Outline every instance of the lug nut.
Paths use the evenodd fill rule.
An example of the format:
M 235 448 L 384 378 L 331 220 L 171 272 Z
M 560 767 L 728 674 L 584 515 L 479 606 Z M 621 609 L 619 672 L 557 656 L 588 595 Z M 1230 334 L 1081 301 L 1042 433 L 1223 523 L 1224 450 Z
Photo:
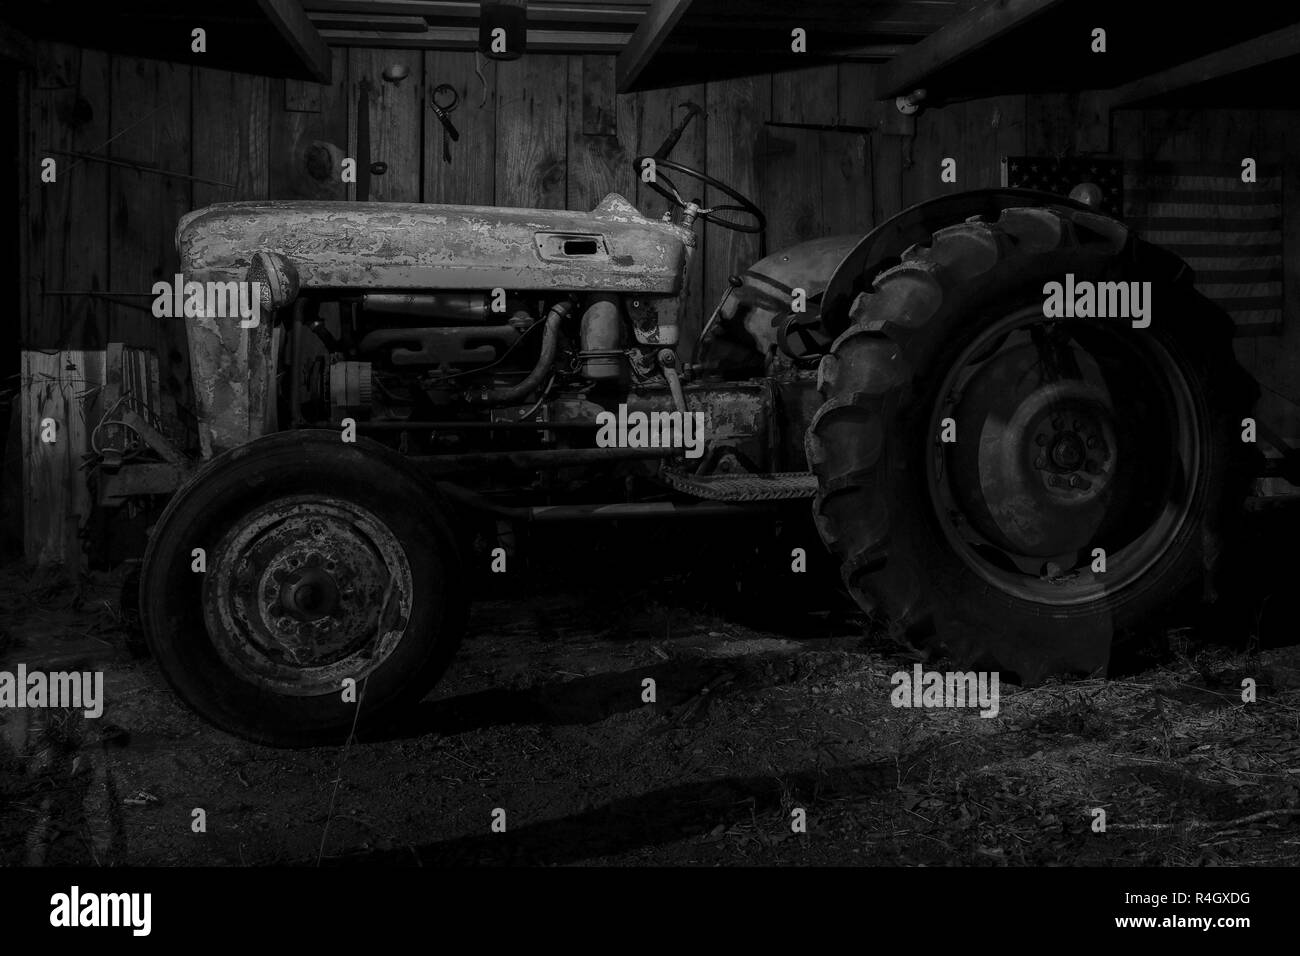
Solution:
M 1082 490 L 1085 490 L 1091 487 L 1091 483 L 1079 475 L 1076 474 L 1071 476 L 1069 483 L 1070 487 Z
M 1051 421 L 1052 428 L 1058 431 L 1063 429 L 1064 425 L 1063 419 L 1059 417 L 1054 417 Z
M 1034 466 L 1040 470 L 1047 468 L 1047 460 L 1045 456 L 1040 454 L 1034 461 Z
M 1094 436 L 1089 436 L 1086 440 L 1086 445 L 1089 449 L 1093 449 L 1097 447 L 1098 443 L 1098 439 Z
M 1074 419 L 1072 422 L 1072 430 L 1077 431 L 1081 430 L 1082 424 L 1079 419 Z

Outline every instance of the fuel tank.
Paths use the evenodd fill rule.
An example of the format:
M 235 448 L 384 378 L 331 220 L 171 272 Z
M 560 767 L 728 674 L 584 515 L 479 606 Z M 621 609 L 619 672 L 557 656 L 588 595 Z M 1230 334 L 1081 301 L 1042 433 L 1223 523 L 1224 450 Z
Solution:
M 221 203 L 192 212 L 181 218 L 176 231 L 177 248 L 187 281 L 225 281 L 242 279 L 254 252 L 263 249 L 287 258 L 297 271 L 301 288 L 325 290 L 432 290 L 483 289 L 585 291 L 674 295 L 681 289 L 693 233 L 676 225 L 644 217 L 624 198 L 612 192 L 591 212 L 425 204 L 282 201 Z
M 776 344 L 779 324 L 791 315 L 794 289 L 803 289 L 809 312 L 816 310 L 818 298 L 824 291 L 837 266 L 862 238 L 861 233 L 826 237 L 806 241 L 777 252 L 753 264 L 740 276 L 741 284 L 720 316 L 721 320 L 741 323 L 763 355 Z

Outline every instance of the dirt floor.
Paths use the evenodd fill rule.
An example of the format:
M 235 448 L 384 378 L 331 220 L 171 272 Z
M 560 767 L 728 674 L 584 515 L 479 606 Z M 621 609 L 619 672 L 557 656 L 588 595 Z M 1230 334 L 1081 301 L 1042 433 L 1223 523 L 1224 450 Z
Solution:
M 664 604 L 661 589 L 554 592 L 522 598 L 491 595 L 476 606 L 471 632 L 448 676 L 410 722 L 388 740 L 290 752 L 251 745 L 210 728 L 181 705 L 141 650 L 119 598 L 122 573 L 68 579 L 15 566 L 0 571 L 0 668 L 105 670 L 107 708 L 99 720 L 57 711 L 0 709 L 0 865 L 527 864 L 1231 865 L 1300 863 L 1300 648 L 1252 653 L 1173 640 L 1161 657 L 1118 679 L 1003 688 L 999 716 L 986 720 L 970 709 L 899 709 L 890 705 L 890 675 L 920 659 L 907 649 L 862 639 L 862 621 L 834 610 L 772 617 L 769 631 L 697 604 Z M 1258 702 L 1242 703 L 1244 677 L 1258 681 Z M 656 679 L 657 702 L 642 703 L 642 681 Z M 792 832 L 796 808 L 806 811 L 806 833 Z M 207 832 L 193 832 L 194 809 L 204 810 Z M 505 834 L 491 831 L 496 809 L 505 810 Z M 1093 832 L 1097 807 L 1106 811 L 1106 832 Z

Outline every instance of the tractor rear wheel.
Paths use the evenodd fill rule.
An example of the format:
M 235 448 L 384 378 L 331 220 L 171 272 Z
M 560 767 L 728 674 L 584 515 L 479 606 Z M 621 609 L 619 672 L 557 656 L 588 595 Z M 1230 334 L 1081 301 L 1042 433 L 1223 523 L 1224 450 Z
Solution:
M 141 620 L 148 645 L 169 683 L 192 709 L 218 727 L 262 744 L 297 746 L 344 741 L 351 731 L 377 730 L 424 696 L 445 670 L 460 639 L 467 611 L 461 558 L 438 495 L 401 456 L 367 439 L 345 444 L 337 431 L 304 430 L 270 434 L 213 459 L 172 498 L 153 531 L 143 565 L 140 589 Z
M 1000 669 L 1031 683 L 1052 674 L 1104 674 L 1113 637 L 1135 627 L 1205 577 L 1216 555 L 1217 525 L 1233 493 L 1228 471 L 1241 419 L 1253 401 L 1254 384 L 1234 360 L 1229 317 L 1192 289 L 1190 274 L 1180 260 L 1134 237 L 1116 220 L 1067 207 L 1007 209 L 996 222 L 971 221 L 941 229 L 927 243 L 912 247 L 853 302 L 849 326 L 820 364 L 818 384 L 825 401 L 806 434 L 808 459 L 820 482 L 813 513 L 824 542 L 840 559 L 844 583 L 876 623 L 901 636 L 940 646 L 963 665 Z M 1044 285 L 1069 275 L 1077 282 L 1150 282 L 1151 324 L 1141 329 L 1129 318 L 1044 318 Z

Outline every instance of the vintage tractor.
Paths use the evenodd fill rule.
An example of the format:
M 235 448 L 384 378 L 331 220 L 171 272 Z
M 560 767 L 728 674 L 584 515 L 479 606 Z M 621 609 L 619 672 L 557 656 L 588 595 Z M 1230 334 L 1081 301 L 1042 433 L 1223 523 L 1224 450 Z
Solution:
M 700 336 L 694 364 L 679 360 L 679 314 L 699 222 L 753 233 L 765 229 L 763 212 L 732 187 L 657 154 L 652 186 L 676 207 L 656 221 L 613 193 L 589 212 L 385 203 L 245 202 L 214 205 L 183 217 L 176 236 L 186 282 L 258 281 L 264 310 L 257 326 L 207 313 L 186 318 L 202 455 L 153 528 L 141 576 L 141 617 L 149 645 L 176 692 L 203 717 L 234 734 L 283 746 L 329 741 L 384 723 L 426 695 L 450 662 L 468 614 L 465 528 L 595 517 L 612 519 L 730 515 L 756 521 L 808 507 L 850 593 L 889 634 L 945 647 L 955 660 L 1037 681 L 1050 674 L 1104 673 L 1112 639 L 1210 578 L 1221 518 L 1234 493 L 1233 449 L 1255 386 L 1233 360 L 1229 319 L 1193 290 L 1187 267 L 1089 206 L 1046 193 L 1001 189 L 955 195 L 914 206 L 865 235 L 817 239 L 769 255 L 729 280 Z M 1145 328 L 1125 317 L 1045 317 L 1044 286 L 1069 276 L 1074 284 L 1148 282 L 1153 318 Z M 687 180 L 706 187 L 712 208 L 678 190 Z M 704 423 L 696 448 L 687 444 L 693 415 Z

